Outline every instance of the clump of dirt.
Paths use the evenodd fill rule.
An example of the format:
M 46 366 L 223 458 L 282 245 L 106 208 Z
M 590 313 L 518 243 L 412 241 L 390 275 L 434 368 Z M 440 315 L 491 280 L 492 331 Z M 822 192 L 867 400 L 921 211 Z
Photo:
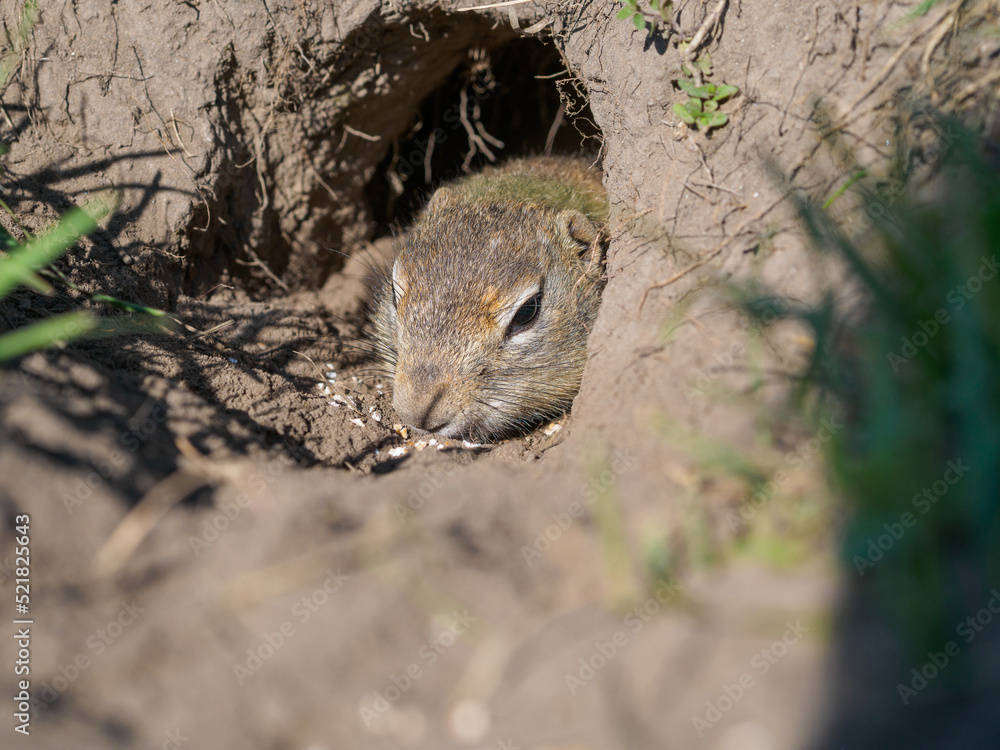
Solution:
M 823 195 L 843 182 L 843 171 L 815 133 L 816 112 L 826 111 L 863 166 L 877 171 L 889 156 L 886 103 L 908 86 L 926 50 L 939 61 L 952 5 L 908 21 L 906 4 L 831 2 L 806 13 L 799 2 L 684 4 L 676 18 L 688 39 L 704 25 L 713 81 L 738 86 L 724 126 L 699 135 L 677 119 L 671 105 L 683 100 L 678 30 L 657 21 L 652 36 L 615 17 L 618 3 L 532 3 L 463 12 L 426 0 L 278 4 L 190 3 L 138 10 L 109 0 L 46 7 L 2 99 L 7 155 L 0 190 L 25 230 L 36 231 L 86 194 L 112 185 L 122 192 L 122 210 L 58 264 L 80 289 L 167 310 L 185 325 L 175 333 L 77 342 L 0 370 L 0 499 L 6 532 L 19 515 L 31 517 L 32 747 L 78 747 L 528 747 L 799 746 L 820 736 L 827 688 L 824 633 L 836 596 L 830 563 L 832 509 L 821 493 L 822 464 L 785 408 L 786 380 L 809 352 L 797 328 L 763 341 L 710 287 L 730 277 L 763 279 L 793 296 L 814 295 L 829 271 L 813 261 L 766 163 L 771 160 L 799 188 Z M 582 390 L 562 428 L 478 450 L 428 448 L 399 456 L 387 390 L 364 357 L 364 278 L 433 185 L 491 159 L 548 151 L 599 154 L 613 208 L 607 283 Z M 65 309 L 99 305 L 66 287 L 47 298 L 24 288 L 2 302 L 5 330 Z M 762 565 L 739 541 L 804 515 L 792 528 L 809 540 L 785 569 Z M 783 482 L 768 490 L 710 467 L 718 446 L 734 447 Z M 14 577 L 4 559 L 3 595 L 13 596 Z M 17 686 L 9 669 L 0 679 L 13 696 Z M 0 11 L 11 29 L 19 7 Z

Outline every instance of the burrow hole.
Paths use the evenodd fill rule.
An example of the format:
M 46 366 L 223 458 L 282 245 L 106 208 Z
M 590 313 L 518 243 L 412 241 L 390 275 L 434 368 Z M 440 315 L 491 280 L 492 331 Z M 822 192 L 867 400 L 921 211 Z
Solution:
M 376 170 L 366 192 L 376 226 L 376 239 L 406 227 L 431 193 L 440 184 L 490 164 L 518 157 L 548 153 L 597 157 L 601 145 L 600 130 L 596 126 L 581 85 L 569 72 L 555 47 L 533 38 L 522 37 L 495 48 L 471 48 L 468 60 L 453 71 L 446 81 L 421 103 L 408 132 L 396 141 Z

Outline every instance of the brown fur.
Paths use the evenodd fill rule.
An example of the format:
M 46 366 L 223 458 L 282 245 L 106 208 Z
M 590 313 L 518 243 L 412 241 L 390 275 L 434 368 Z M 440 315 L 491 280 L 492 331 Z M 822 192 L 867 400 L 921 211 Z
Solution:
M 524 429 L 568 409 L 578 389 L 586 357 L 586 339 L 597 312 L 601 287 L 601 260 L 607 203 L 598 173 L 581 160 L 559 157 L 538 157 L 515 161 L 454 182 L 436 191 L 407 237 L 393 266 L 376 287 L 372 316 L 376 351 L 393 374 L 393 403 L 401 419 L 411 426 L 450 436 L 486 440 Z M 538 311 L 527 325 L 518 325 L 518 312 Z

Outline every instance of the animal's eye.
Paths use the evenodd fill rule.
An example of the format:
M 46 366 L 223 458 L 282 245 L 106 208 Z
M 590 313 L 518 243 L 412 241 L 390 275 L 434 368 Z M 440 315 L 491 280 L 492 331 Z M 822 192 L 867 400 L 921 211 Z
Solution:
M 537 317 L 541 309 L 542 292 L 540 291 L 525 302 L 521 306 L 517 311 L 512 319 L 507 332 L 508 337 L 528 327 Z

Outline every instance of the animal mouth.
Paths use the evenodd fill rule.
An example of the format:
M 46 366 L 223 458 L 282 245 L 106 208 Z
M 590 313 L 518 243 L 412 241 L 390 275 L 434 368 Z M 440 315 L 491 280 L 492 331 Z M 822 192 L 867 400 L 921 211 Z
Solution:
M 447 422 L 440 425 L 428 428 L 409 424 L 406 425 L 419 436 L 428 435 L 436 435 L 447 438 L 454 439 L 468 439 L 466 432 L 458 425 L 452 422 Z

